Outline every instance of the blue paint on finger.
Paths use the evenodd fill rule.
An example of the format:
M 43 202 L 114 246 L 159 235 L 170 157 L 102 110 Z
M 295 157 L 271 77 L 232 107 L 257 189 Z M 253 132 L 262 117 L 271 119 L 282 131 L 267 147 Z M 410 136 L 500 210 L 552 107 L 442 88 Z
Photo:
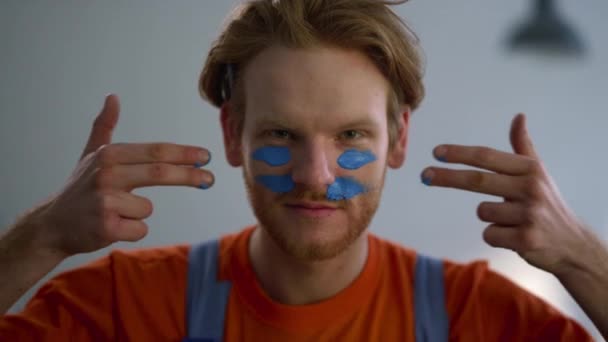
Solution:
M 261 148 L 260 148 L 253 152 L 252 156 L 254 160 L 262 161 L 271 166 L 281 166 L 287 164 L 291 159 L 290 151 L 288 147 L 276 146 L 266 146 Z
M 199 161 L 195 162 L 194 166 L 195 168 L 199 168 L 203 167 L 207 165 L 211 162 L 211 153 L 209 150 L 208 153 L 207 161 L 205 162 L 204 163 Z
M 376 160 L 376 158 L 371 151 L 360 151 L 353 149 L 349 149 L 340 155 L 338 159 L 338 163 L 342 168 L 350 170 L 355 170 L 360 168 L 367 164 L 372 162 Z
M 427 168 L 420 175 L 422 183 L 428 186 L 432 185 L 432 182 L 434 175 L 433 169 Z
M 211 151 L 208 151 L 208 156 L 207 160 L 204 164 L 203 166 L 207 165 L 211 162 L 212 158 L 212 154 Z
M 290 174 L 285 175 L 262 175 L 256 177 L 257 182 L 261 184 L 270 190 L 277 193 L 285 193 L 289 192 L 293 190 L 295 186 L 295 184 Z
M 354 179 L 345 177 L 336 178 L 335 182 L 328 186 L 326 196 L 328 200 L 335 201 L 344 200 L 348 200 L 358 195 L 367 191 L 366 187 Z

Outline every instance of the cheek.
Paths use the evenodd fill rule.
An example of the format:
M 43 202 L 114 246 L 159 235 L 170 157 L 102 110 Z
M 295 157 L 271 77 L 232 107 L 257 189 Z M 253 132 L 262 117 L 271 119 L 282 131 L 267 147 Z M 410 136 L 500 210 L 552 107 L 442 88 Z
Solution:
M 292 159 L 290 150 L 286 147 L 270 146 L 265 146 L 255 150 L 246 156 L 246 163 L 251 171 L 251 173 L 255 175 L 264 174 L 282 174 L 288 169 Z
M 291 160 L 291 153 L 289 148 L 280 146 L 267 146 L 256 149 L 251 155 L 252 160 L 260 161 L 269 166 L 274 167 L 284 166 L 288 164 Z
M 262 185 L 266 188 L 276 193 L 286 193 L 291 191 L 295 188 L 295 184 L 290 174 L 285 175 L 260 175 L 255 177 L 256 182 Z
M 373 181 L 376 175 L 381 169 L 381 162 L 371 150 L 360 150 L 350 149 L 342 153 L 338 158 L 337 162 L 339 169 L 340 175 L 355 177 L 363 181 Z
M 296 187 L 290 174 L 286 174 L 291 160 L 291 153 L 289 148 L 280 146 L 266 146 L 257 149 L 251 153 L 251 158 L 247 160 L 250 167 L 250 173 L 253 177 L 255 182 L 263 186 L 267 189 L 276 193 L 286 193 L 291 191 Z
M 337 161 L 340 168 L 340 175 L 336 178 L 335 182 L 328 187 L 327 192 L 327 199 L 335 201 L 340 200 L 348 200 L 365 193 L 376 187 L 379 178 L 378 175 L 381 171 L 378 164 L 376 156 L 370 151 L 361 151 L 352 149 L 348 150 L 341 154 Z
M 352 149 L 346 151 L 340 155 L 337 162 L 340 167 L 347 170 L 357 170 L 368 164 L 373 162 L 377 159 L 375 155 L 370 151 L 360 151 Z
M 328 186 L 327 191 L 326 198 L 331 201 L 348 200 L 356 196 L 367 192 L 367 187 L 355 179 L 347 177 L 337 177 L 335 182 Z

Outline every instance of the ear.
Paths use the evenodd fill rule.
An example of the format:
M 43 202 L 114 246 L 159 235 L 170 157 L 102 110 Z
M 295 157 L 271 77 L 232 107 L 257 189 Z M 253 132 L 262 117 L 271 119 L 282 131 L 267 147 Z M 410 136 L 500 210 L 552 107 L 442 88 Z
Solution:
M 393 146 L 389 146 L 389 150 L 388 154 L 387 161 L 388 166 L 394 169 L 400 168 L 404 164 L 406 157 L 408 138 L 409 121 L 411 114 L 411 110 L 408 105 L 402 108 L 402 114 L 399 119 L 398 123 L 399 127 L 397 138 L 394 143 Z
M 220 113 L 220 117 L 223 135 L 225 152 L 228 163 L 234 167 L 238 167 L 242 165 L 241 134 L 239 131 L 238 119 L 236 117 L 235 113 L 231 112 L 231 108 L 229 103 L 225 103 L 221 106 Z

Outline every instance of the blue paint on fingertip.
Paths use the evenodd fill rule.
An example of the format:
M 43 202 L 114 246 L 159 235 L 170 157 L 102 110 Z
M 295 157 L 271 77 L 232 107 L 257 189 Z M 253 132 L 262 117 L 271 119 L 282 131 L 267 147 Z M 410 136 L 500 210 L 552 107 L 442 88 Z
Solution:
M 199 189 L 206 190 L 210 188 L 210 185 L 204 183 L 200 185 L 199 184 Z
M 271 166 L 281 166 L 287 164 L 291 160 L 291 156 L 290 151 L 288 147 L 280 146 L 266 146 L 258 149 L 253 152 L 252 157 L 255 160 L 262 161 Z
M 366 187 L 354 179 L 346 177 L 338 177 L 332 184 L 328 186 L 326 196 L 327 199 L 333 201 L 348 200 L 354 197 L 367 191 Z
M 423 184 L 428 185 L 426 186 L 430 186 L 432 184 L 431 179 L 431 178 L 426 177 L 422 177 L 421 179 Z
M 343 168 L 349 170 L 355 170 L 360 168 L 367 164 L 372 162 L 377 159 L 371 151 L 361 151 L 353 149 L 349 149 L 340 155 L 338 159 L 338 164 Z
M 277 193 L 286 193 L 291 191 L 295 188 L 295 184 L 290 174 L 285 175 L 261 175 L 256 177 L 257 182 L 264 186 L 270 190 Z
M 438 159 L 436 160 L 443 162 L 447 162 L 447 160 L 445 156 L 439 156 L 435 158 Z
M 203 167 L 207 165 L 211 162 L 211 153 L 212 152 L 208 151 L 208 157 L 206 162 L 203 162 L 205 163 L 199 161 L 195 162 L 194 166 L 195 168 L 199 168 Z

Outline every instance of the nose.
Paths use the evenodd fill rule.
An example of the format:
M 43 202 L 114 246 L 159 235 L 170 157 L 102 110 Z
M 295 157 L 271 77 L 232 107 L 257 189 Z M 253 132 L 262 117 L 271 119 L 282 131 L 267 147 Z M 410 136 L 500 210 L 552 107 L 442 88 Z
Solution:
M 301 184 L 312 190 L 321 191 L 325 191 L 328 185 L 332 184 L 336 180 L 333 172 L 336 161 L 331 159 L 331 152 L 326 149 L 322 142 L 310 142 L 305 145 L 298 148 L 294 151 L 294 161 L 292 173 L 293 181 L 297 184 Z

